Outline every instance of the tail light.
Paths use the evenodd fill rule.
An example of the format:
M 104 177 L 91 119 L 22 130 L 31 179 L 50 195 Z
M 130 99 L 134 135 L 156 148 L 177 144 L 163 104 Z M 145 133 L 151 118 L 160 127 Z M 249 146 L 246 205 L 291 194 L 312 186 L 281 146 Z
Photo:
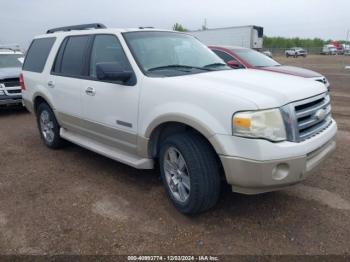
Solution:
M 23 73 L 21 73 L 19 79 L 19 83 L 22 91 L 26 90 L 25 84 L 24 81 Z

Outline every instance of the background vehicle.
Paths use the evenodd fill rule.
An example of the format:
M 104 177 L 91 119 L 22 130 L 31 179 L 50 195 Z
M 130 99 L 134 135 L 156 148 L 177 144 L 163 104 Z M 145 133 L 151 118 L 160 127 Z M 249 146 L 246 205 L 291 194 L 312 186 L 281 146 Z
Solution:
M 23 61 L 24 56 L 21 52 L 6 46 L 0 46 L 0 106 L 18 105 L 22 103 L 22 99 L 21 90 L 19 82 L 19 77 Z
M 313 79 L 317 81 L 322 82 L 329 89 L 330 84 L 326 78 L 322 75 L 316 72 L 311 70 L 293 66 L 283 65 L 280 64 L 276 61 L 254 50 L 240 47 L 228 46 L 210 46 L 210 49 L 213 51 L 221 58 L 230 66 L 235 69 L 240 68 L 254 68 L 260 70 L 265 70 L 280 73 L 287 74 Z
M 321 54 L 328 55 L 337 55 L 337 48 L 335 46 L 331 45 L 328 44 L 328 45 L 323 46 Z
M 267 50 L 265 51 L 262 52 L 262 53 L 271 58 L 273 57 L 271 56 L 273 56 L 271 51 Z
M 27 108 L 37 116 L 38 127 L 43 141 L 49 148 L 59 148 L 65 139 L 110 158 L 140 169 L 151 169 L 158 161 L 162 178 L 168 197 L 181 213 L 197 213 L 213 207 L 219 199 L 222 179 L 231 185 L 233 191 L 248 194 L 254 194 L 281 189 L 306 179 L 335 148 L 336 123 L 331 116 L 330 97 L 324 85 L 298 77 L 257 70 L 233 70 L 207 47 L 189 34 L 150 29 L 106 29 L 101 23 L 52 29 L 45 34 L 34 39 L 27 53 L 22 72 L 23 99 Z
M 287 58 L 290 57 L 294 57 L 296 58 L 300 56 L 305 57 L 307 56 L 307 51 L 300 47 L 292 47 L 294 48 L 287 49 L 285 52 L 285 54 Z
M 263 46 L 263 27 L 252 25 L 247 26 L 242 26 L 223 28 L 210 29 L 204 30 L 187 32 L 196 37 L 202 42 L 207 45 L 232 45 L 239 46 L 256 49 L 261 49 Z
M 344 47 L 344 45 L 336 41 L 332 41 L 331 40 L 330 45 L 333 45 L 336 49 L 336 54 L 341 55 L 343 55 L 345 50 Z

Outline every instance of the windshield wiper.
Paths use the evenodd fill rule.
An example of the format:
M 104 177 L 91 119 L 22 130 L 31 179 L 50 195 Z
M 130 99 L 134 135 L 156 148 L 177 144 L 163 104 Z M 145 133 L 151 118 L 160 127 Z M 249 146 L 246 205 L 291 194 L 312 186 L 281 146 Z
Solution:
M 212 67 L 216 67 L 223 66 L 227 67 L 227 65 L 223 63 L 213 63 L 211 64 L 205 65 L 204 68 Z
M 211 69 L 203 67 L 199 67 L 184 65 L 175 64 L 173 65 L 169 65 L 156 67 L 148 69 L 147 71 L 150 72 L 158 70 L 169 69 L 181 70 L 182 69 L 196 69 L 200 70 L 211 71 Z

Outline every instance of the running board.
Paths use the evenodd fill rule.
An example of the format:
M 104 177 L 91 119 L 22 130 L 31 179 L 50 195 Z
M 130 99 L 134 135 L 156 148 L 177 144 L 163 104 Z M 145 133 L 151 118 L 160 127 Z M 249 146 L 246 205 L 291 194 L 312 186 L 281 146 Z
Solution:
M 107 157 L 117 161 L 136 168 L 139 169 L 153 169 L 153 159 L 141 158 L 135 155 L 122 151 L 101 143 L 95 141 L 89 138 L 87 138 L 78 134 L 67 130 L 68 129 L 60 128 L 60 136 L 65 139 L 73 143 L 90 150 Z

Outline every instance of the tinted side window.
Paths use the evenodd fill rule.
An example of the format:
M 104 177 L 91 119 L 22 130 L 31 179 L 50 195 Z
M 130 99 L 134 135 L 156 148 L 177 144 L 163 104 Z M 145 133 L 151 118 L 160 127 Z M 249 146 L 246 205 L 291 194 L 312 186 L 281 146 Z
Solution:
M 26 56 L 23 67 L 23 70 L 41 73 L 43 70 L 46 63 L 46 61 L 56 38 L 52 37 L 48 38 L 34 39 L 31 44 Z
M 89 40 L 89 36 L 73 36 L 68 38 L 65 47 L 62 44 L 61 48 L 65 48 L 62 58 L 60 69 L 58 73 L 65 75 L 75 76 L 79 76 L 83 75 L 83 71 L 85 59 L 86 58 L 85 54 L 86 50 Z
M 237 60 L 233 58 L 233 57 L 226 53 L 218 50 L 211 50 L 215 53 L 222 59 L 223 59 L 225 63 L 226 63 L 231 60 Z
M 92 49 L 90 61 L 90 76 L 96 78 L 96 64 L 103 62 L 111 62 L 118 63 L 125 71 L 131 70 L 131 67 L 126 56 L 120 43 L 116 37 L 112 35 L 96 35 L 95 38 Z

